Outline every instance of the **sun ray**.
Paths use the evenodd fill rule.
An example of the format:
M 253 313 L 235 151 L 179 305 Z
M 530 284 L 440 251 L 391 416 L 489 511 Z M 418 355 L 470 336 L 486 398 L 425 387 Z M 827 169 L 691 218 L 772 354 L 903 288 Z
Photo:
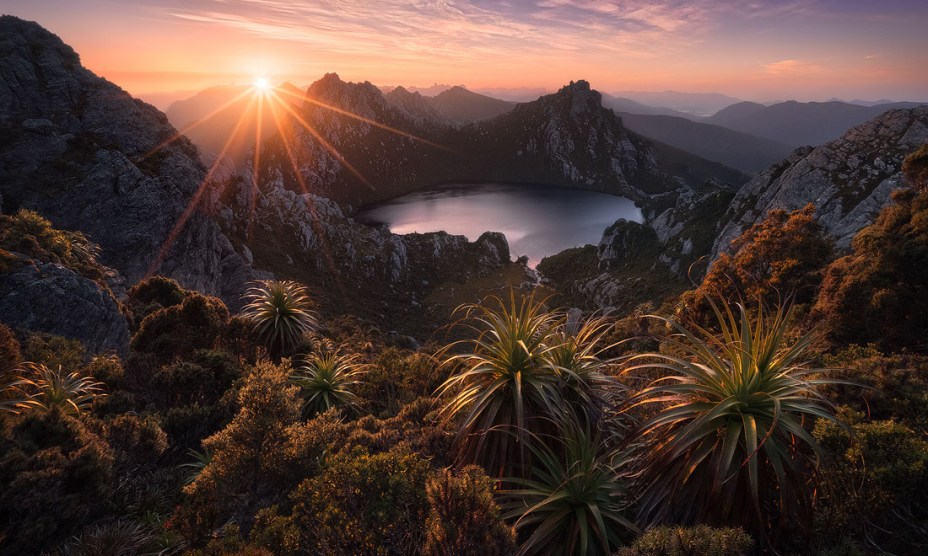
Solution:
M 317 131 L 307 122 L 289 105 L 278 97 L 274 91 L 270 93 L 296 121 L 309 133 L 317 140 L 344 166 L 372 191 L 376 189 L 347 159 Z
M 311 217 L 310 225 L 320 242 L 324 258 L 331 274 L 343 297 L 347 296 L 347 291 L 340 278 L 330 245 L 318 221 L 318 215 L 313 198 L 298 166 L 292 145 L 276 111 L 271 109 L 271 114 L 274 120 L 282 143 L 293 172 L 302 192 L 306 194 L 303 198 Z M 279 98 L 274 96 L 275 101 L 281 102 Z
M 299 95 L 290 91 L 281 89 L 280 92 L 285 94 L 302 100 L 334 112 L 363 122 L 373 126 L 410 139 L 453 154 L 460 154 L 455 150 L 421 137 L 386 125 L 376 121 L 353 113 L 322 102 L 305 95 Z
M 148 151 L 139 158 L 138 162 L 142 162 L 159 151 L 181 138 L 188 132 L 198 127 L 227 109 L 247 95 L 255 92 L 253 87 L 243 91 L 205 116 L 189 124 L 161 143 Z M 246 110 L 243 114 L 248 112 Z
M 152 276 L 160 267 L 178 235 L 199 205 L 201 199 L 212 177 L 235 138 L 246 121 L 246 116 L 256 99 L 252 98 L 220 152 L 208 170 L 194 195 L 162 244 L 146 273 L 146 277 Z
M 255 139 L 253 162 L 252 187 L 250 192 L 248 209 L 249 217 L 254 215 L 257 191 L 259 180 L 262 131 L 263 131 L 263 116 L 264 100 L 267 95 L 266 84 L 266 80 L 263 88 L 256 83 L 258 93 L 256 96 L 258 101 L 256 118 Z M 253 218 L 249 218 L 249 225 L 248 232 L 250 235 Z

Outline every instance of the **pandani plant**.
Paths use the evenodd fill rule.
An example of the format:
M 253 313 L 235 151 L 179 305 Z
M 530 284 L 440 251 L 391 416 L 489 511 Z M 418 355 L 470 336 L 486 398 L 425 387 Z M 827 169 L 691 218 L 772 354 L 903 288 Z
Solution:
M 815 336 L 810 333 L 790 341 L 788 334 L 793 306 L 788 302 L 768 311 L 761 305 L 751 312 L 741 303 L 734 309 L 726 300 L 710 301 L 719 333 L 694 325 L 688 328 L 670 319 L 654 316 L 676 332 L 665 351 L 632 356 L 624 373 L 647 372 L 657 375 L 649 385 L 630 398 L 627 407 L 656 406 L 660 410 L 644 422 L 633 437 L 642 449 L 636 478 L 642 493 L 638 502 L 639 520 L 645 524 L 668 522 L 687 524 L 705 520 L 714 525 L 741 525 L 753 530 L 770 531 L 772 517 L 800 516 L 807 525 L 811 515 L 810 472 L 815 470 L 822 451 L 806 427 L 813 418 L 835 421 L 834 409 L 816 388 L 837 381 L 823 377 L 826 369 L 808 368 L 804 358 Z

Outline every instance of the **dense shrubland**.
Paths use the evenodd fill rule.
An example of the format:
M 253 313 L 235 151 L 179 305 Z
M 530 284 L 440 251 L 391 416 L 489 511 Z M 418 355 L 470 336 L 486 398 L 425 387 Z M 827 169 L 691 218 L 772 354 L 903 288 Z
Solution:
M 928 550 L 928 406 L 927 209 L 922 152 L 905 165 L 913 189 L 902 191 L 840 259 L 815 226 L 811 206 L 793 213 L 777 212 L 745 232 L 696 289 L 658 305 L 643 305 L 618 319 L 559 310 L 532 295 L 515 291 L 461 308 L 454 322 L 462 341 L 412 350 L 386 346 L 383 333 L 354 317 L 321 318 L 303 286 L 290 282 L 256 282 L 241 314 L 233 315 L 219 299 L 183 289 L 173 280 L 153 276 L 130 289 L 122 305 L 133 332 L 129 356 L 89 355 L 78 341 L 0 327 L 0 554 L 304 554 L 747 554 L 751 553 L 916 554 Z M 82 238 L 62 236 L 35 215 L 21 214 L 0 222 L 0 240 L 57 263 L 97 268 L 79 252 Z

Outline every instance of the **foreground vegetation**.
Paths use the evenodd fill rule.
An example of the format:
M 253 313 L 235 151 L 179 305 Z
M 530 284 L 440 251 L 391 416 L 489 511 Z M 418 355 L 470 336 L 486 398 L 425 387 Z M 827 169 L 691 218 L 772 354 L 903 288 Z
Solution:
M 913 188 L 899 192 L 874 224 L 859 233 L 849 254 L 837 259 L 811 218 L 811 209 L 773 213 L 738 239 L 740 251 L 717 262 L 700 286 L 655 308 L 616 318 L 558 310 L 537 296 L 515 291 L 460 308 L 455 323 L 457 341 L 401 350 L 387 346 L 387 335 L 352 317 L 321 318 L 301 284 L 271 281 L 253 284 L 241 313 L 234 316 L 220 300 L 184 289 L 171 280 L 155 276 L 131 288 L 122 306 L 134 331 L 128 355 L 90 354 L 77 341 L 0 327 L 0 553 L 7 554 L 575 554 L 920 554 L 928 550 L 928 343 L 928 276 L 928 192 L 915 166 Z M 1 248 L 27 245 L 32 253 L 100 272 L 86 238 L 58 233 L 31 214 L 4 219 Z

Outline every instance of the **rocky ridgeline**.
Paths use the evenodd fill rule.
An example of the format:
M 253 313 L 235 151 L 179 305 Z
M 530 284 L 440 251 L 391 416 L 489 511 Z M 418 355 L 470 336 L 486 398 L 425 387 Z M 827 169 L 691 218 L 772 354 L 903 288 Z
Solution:
M 816 205 L 816 218 L 840 248 L 848 248 L 855 233 L 872 222 L 879 211 L 888 202 L 891 191 L 902 186 L 901 163 L 907 154 L 928 141 L 928 105 L 916 108 L 891 110 L 848 131 L 843 137 L 815 148 L 798 149 L 786 160 L 767 169 L 740 189 L 724 217 L 725 225 L 721 230 L 711 252 L 713 258 L 730 248 L 730 244 L 742 231 L 774 209 L 796 210 L 811 202 Z
M 5 15 L 0 18 L 0 189 L 5 214 L 27 207 L 50 219 L 57 228 L 83 231 L 102 248 L 102 263 L 118 270 L 131 283 L 144 276 L 178 220 L 194 198 L 206 174 L 193 145 L 182 138 L 149 156 L 145 155 L 176 134 L 163 114 L 82 67 L 78 55 L 58 38 L 36 24 Z M 160 265 L 159 272 L 177 279 L 185 286 L 229 298 L 236 294 L 249 271 L 216 224 L 199 210 L 194 212 Z
M 674 169 L 662 164 L 648 140 L 626 131 L 620 119 L 602 105 L 602 97 L 584 81 L 573 82 L 556 93 L 517 106 L 498 116 L 463 125 L 443 117 L 421 95 L 398 88 L 385 96 L 371 83 L 345 83 L 335 74 L 328 74 L 309 88 L 299 118 L 288 118 L 282 137 L 268 142 L 260 156 L 259 176 L 283 175 L 284 187 L 299 192 L 307 191 L 353 206 L 384 199 L 437 183 L 463 181 L 499 181 L 544 183 L 614 193 L 647 204 L 654 194 L 674 194 L 696 184 L 674 176 Z M 731 171 L 702 161 L 721 175 L 731 175 Z M 291 158 L 297 161 L 295 171 Z

